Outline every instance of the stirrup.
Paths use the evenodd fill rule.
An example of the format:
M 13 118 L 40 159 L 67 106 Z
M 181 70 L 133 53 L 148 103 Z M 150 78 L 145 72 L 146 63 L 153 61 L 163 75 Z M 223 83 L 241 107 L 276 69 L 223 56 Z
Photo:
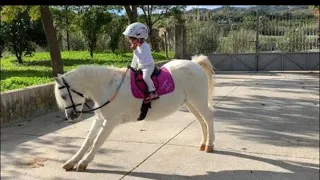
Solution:
M 159 97 L 159 96 L 156 91 L 152 91 L 152 93 L 151 91 L 149 96 L 153 97 L 150 99 L 153 100 L 160 98 Z M 157 95 L 154 97 L 152 96 Z

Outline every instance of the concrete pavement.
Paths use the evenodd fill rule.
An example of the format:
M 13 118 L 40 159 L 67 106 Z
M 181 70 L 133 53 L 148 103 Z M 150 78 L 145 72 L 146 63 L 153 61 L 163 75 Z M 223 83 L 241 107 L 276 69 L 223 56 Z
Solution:
M 58 112 L 15 124 L 1 129 L 1 179 L 24 180 L 85 180 L 89 179 L 102 180 L 145 180 L 149 179 L 162 180 L 180 180 L 184 179 L 219 180 L 315 180 L 319 180 L 319 73 L 294 74 L 277 72 L 259 74 L 249 73 L 218 74 L 215 79 L 216 85 L 213 99 L 215 106 L 215 131 L 216 137 L 214 153 L 206 153 L 198 150 L 201 137 L 200 127 L 192 115 L 183 107 L 172 115 L 162 120 L 151 122 L 145 121 L 125 124 L 116 128 L 109 137 L 85 172 L 66 171 L 60 167 L 69 158 L 74 155 L 81 145 L 91 125 L 92 115 L 85 116 L 82 121 L 72 124 L 65 122 L 63 112 Z

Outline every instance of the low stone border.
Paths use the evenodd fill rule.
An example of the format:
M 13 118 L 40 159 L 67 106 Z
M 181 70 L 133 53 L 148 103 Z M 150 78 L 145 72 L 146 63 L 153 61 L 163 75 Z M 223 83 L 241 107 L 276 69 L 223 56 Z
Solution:
M 43 115 L 48 113 L 57 111 L 58 109 L 54 95 L 54 82 L 41 85 L 27 87 L 27 88 L 8 91 L 1 93 L 1 126 L 2 126 L 19 121 L 21 121 Z M 169 61 L 162 61 L 157 63 L 157 66 L 161 66 Z
M 22 89 L 7 91 L 1 94 L 1 125 L 18 121 L 25 119 L 34 117 L 58 110 L 55 99 L 54 94 L 54 83 L 45 84 L 36 86 L 32 86 Z

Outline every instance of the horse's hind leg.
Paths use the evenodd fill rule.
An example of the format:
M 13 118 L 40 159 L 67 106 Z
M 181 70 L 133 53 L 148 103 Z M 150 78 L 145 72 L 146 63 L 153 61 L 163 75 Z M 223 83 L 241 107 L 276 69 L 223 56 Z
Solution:
M 200 145 L 200 151 L 204 151 L 205 149 L 205 144 L 207 140 L 207 125 L 206 123 L 197 110 L 193 107 L 191 103 L 190 103 L 186 100 L 184 104 L 187 108 L 196 118 L 196 119 L 200 125 L 202 132 L 202 139 Z
M 192 106 L 200 115 L 203 119 L 204 122 L 205 120 L 207 130 L 207 134 L 205 150 L 207 152 L 212 152 L 213 150 L 213 142 L 215 139 L 214 131 L 213 116 L 213 112 L 209 109 L 208 104 L 207 93 L 195 93 L 191 94 L 191 93 L 187 95 L 187 100 Z
M 93 142 L 97 135 L 101 127 L 104 120 L 96 119 L 95 118 L 91 128 L 91 129 L 82 145 L 82 146 L 74 156 L 61 166 L 65 169 L 68 170 L 69 170 L 73 169 L 74 165 L 83 157 L 89 148 L 90 147 L 92 146 Z
M 213 146 L 213 141 L 215 140 L 214 127 L 213 116 L 213 112 L 207 107 L 209 106 L 203 106 L 203 107 L 198 109 L 198 110 L 200 114 L 203 118 L 205 121 L 207 125 L 207 140 L 205 150 L 207 152 L 212 152 L 214 147 Z

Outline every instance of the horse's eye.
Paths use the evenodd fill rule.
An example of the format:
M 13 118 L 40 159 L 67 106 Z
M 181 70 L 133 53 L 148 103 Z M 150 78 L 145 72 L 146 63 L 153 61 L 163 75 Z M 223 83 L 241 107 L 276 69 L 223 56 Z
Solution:
M 64 101 L 66 98 L 66 96 L 65 95 L 61 95 L 61 97 Z

